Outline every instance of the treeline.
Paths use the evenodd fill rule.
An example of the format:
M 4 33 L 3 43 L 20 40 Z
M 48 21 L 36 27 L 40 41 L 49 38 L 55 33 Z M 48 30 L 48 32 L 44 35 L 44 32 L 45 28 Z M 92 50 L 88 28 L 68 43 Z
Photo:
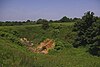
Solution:
M 28 20 L 24 21 L 0 21 L 0 26 L 9 26 L 22 25 L 30 25 L 39 24 L 43 24 L 45 22 L 56 23 L 63 22 L 61 23 L 68 22 L 75 22 L 79 20 L 81 20 L 81 18 L 69 18 L 65 16 L 63 17 L 59 20 L 51 20 L 43 19 L 39 19 L 35 21 Z
M 23 25 L 32 25 L 36 23 L 33 21 L 28 20 L 26 21 L 4 21 L 6 22 L 0 21 L 0 26 L 10 26 Z

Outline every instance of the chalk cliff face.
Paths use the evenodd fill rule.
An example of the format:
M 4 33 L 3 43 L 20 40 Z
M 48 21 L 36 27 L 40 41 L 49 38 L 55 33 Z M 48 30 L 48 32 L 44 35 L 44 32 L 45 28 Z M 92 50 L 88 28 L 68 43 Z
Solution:
M 47 39 L 43 41 L 43 43 L 42 41 L 38 47 L 37 45 L 37 48 L 33 51 L 39 53 L 47 54 L 50 49 L 54 48 L 55 44 L 55 42 L 51 39 Z
M 20 40 L 22 44 L 24 44 L 26 46 L 33 46 L 33 43 L 27 40 L 27 38 L 21 38 Z
M 31 42 L 26 39 L 28 38 L 21 38 L 20 40 L 22 44 L 23 44 L 28 47 L 29 50 L 36 53 L 40 53 L 47 54 L 49 50 L 55 47 L 55 42 L 51 39 L 47 39 L 40 43 L 39 46 L 38 46 L 35 48 L 31 47 L 33 46 L 33 42 L 32 44 Z

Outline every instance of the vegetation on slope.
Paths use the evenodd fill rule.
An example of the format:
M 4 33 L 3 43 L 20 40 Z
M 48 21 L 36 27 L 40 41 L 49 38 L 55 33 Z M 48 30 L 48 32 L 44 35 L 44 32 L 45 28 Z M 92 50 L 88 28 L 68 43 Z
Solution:
M 42 29 L 42 28 L 41 24 L 37 25 L 32 25 L 16 26 L 1 26 L 0 28 L 0 32 L 3 32 L 1 33 L 0 34 L 0 65 L 3 67 L 14 67 L 12 66 L 21 67 L 99 67 L 100 65 L 100 57 L 93 56 L 91 55 L 87 52 L 87 48 L 80 47 L 76 49 L 75 47 L 74 49 L 72 45 L 71 45 L 74 41 L 74 36 L 75 38 L 76 34 L 75 32 L 72 32 L 73 26 L 74 23 L 50 23 L 49 25 L 50 27 L 46 30 Z M 41 54 L 33 53 L 26 49 L 28 48 L 19 43 L 20 38 L 24 38 L 24 37 L 28 39 L 29 41 L 33 42 L 33 48 L 35 47 L 47 38 L 54 39 L 56 44 L 56 45 L 55 49 L 50 50 L 48 55 Z M 11 38 L 14 37 L 14 39 Z M 3 33 L 3 37 L 2 35 Z
M 94 55 L 100 56 L 100 21 L 99 23 L 94 15 L 94 13 L 89 11 L 90 12 L 85 13 L 83 17 L 82 16 L 82 20 L 78 22 L 74 25 L 74 29 L 77 33 L 77 37 L 75 38 L 75 42 L 73 44 L 74 47 L 84 46 L 87 47 L 88 45 L 89 51 L 90 53 Z

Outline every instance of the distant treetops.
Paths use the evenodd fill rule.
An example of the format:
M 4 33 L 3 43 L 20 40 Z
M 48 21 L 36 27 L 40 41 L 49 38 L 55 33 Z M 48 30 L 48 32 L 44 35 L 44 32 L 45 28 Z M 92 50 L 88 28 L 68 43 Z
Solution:
M 56 23 L 63 22 L 75 22 L 81 19 L 79 18 L 69 18 L 65 16 L 60 19 L 58 20 L 53 20 L 41 19 L 41 18 L 35 21 L 28 20 L 24 21 L 0 21 L 0 26 L 9 26 L 22 25 L 30 25 L 39 24 L 43 24 L 45 22 L 49 22 L 47 23 L 51 22 L 49 23 L 55 22 L 53 23 L 58 22 Z M 98 18 L 98 17 L 97 16 L 97 18 Z

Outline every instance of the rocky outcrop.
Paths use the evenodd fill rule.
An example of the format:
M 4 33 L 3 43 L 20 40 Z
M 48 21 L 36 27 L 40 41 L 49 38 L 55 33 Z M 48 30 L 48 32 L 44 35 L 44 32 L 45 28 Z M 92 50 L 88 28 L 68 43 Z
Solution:
M 47 54 L 50 49 L 54 48 L 55 44 L 55 42 L 51 39 L 47 39 L 42 42 L 35 48 L 31 47 L 33 46 L 33 42 L 32 44 L 31 42 L 26 39 L 28 38 L 21 38 L 20 40 L 22 44 L 25 44 L 23 45 L 27 46 L 28 50 L 30 50 L 32 52 L 36 53 L 40 53 Z
M 26 46 L 31 46 L 29 47 L 33 46 L 33 43 L 27 40 L 27 38 L 21 38 L 20 40 L 22 44 L 24 44 Z
M 34 51 L 34 52 L 39 53 L 47 54 L 50 49 L 54 48 L 55 44 L 55 42 L 51 39 L 47 39 L 43 41 L 43 43 L 42 41 L 38 47 L 37 45 L 37 47 Z

